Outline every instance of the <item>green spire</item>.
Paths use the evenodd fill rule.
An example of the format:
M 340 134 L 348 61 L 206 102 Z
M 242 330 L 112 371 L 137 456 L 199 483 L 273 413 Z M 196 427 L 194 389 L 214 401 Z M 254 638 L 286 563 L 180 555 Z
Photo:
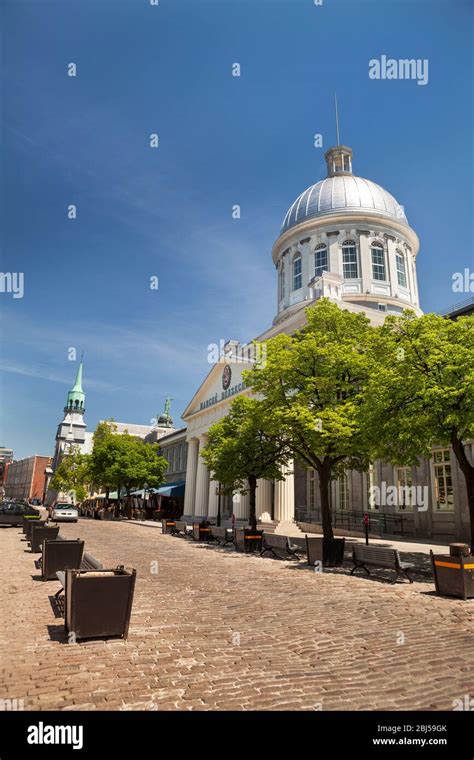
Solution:
M 78 368 L 74 385 L 68 394 L 66 408 L 69 410 L 83 412 L 85 407 L 85 394 L 82 387 L 82 382 L 83 364 L 81 359 L 81 361 Z

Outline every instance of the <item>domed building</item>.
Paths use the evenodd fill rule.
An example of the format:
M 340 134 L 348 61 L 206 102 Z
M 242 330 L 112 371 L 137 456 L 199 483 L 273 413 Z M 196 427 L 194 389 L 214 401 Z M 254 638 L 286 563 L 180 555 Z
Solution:
M 304 190 L 288 208 L 271 254 L 276 270 L 277 308 L 272 325 L 255 340 L 262 342 L 281 332 L 292 333 L 305 324 L 305 309 L 323 296 L 349 311 L 365 313 L 374 325 L 382 324 L 387 314 L 399 314 L 408 307 L 421 316 L 416 270 L 419 240 L 409 223 L 403 207 L 390 192 L 373 181 L 353 174 L 353 151 L 345 145 L 338 145 L 326 151 L 327 176 Z M 235 341 L 227 341 L 222 359 L 214 365 L 181 416 L 187 425 L 187 457 L 184 519 L 215 519 L 219 509 L 223 525 L 234 515 L 236 522 L 247 523 L 249 495 L 219 496 L 218 484 L 209 480 L 209 473 L 200 453 L 210 426 L 228 412 L 230 402 L 237 394 L 251 394 L 242 379 L 242 371 L 248 368 L 253 356 L 253 344 L 240 345 Z M 377 508 L 370 500 L 371 487 L 380 483 L 402 486 L 429 484 L 429 509 L 420 512 L 408 504 L 384 509 L 385 533 L 450 536 L 462 534 L 462 516 L 454 513 L 452 483 L 456 465 L 448 450 L 438 450 L 430 462 L 422 462 L 418 468 L 395 467 L 388 463 L 376 462 L 366 473 L 350 472 L 331 484 L 332 517 Z M 256 510 L 260 524 L 284 533 L 317 528 L 319 500 L 316 472 L 295 465 L 286 469 L 284 481 L 258 481 Z
M 345 146 L 337 146 L 326 151 L 327 177 L 308 188 L 296 198 L 285 215 L 279 236 L 271 253 L 278 273 L 277 315 L 273 325 L 279 325 L 315 299 L 325 296 L 339 302 L 351 310 L 363 309 L 374 322 L 381 322 L 385 313 L 400 313 L 408 307 L 420 314 L 415 260 L 419 250 L 419 240 L 414 230 L 410 227 L 402 205 L 386 190 L 376 183 L 353 174 L 352 150 Z

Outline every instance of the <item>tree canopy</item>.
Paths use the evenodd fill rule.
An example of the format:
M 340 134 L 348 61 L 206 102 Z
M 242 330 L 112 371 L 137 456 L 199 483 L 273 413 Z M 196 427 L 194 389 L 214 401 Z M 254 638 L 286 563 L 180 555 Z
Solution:
M 281 465 L 287 462 L 291 454 L 289 443 L 275 420 L 268 416 L 266 407 L 259 399 L 240 396 L 232 401 L 228 414 L 209 428 L 207 442 L 201 454 L 211 472 L 211 476 L 229 491 L 250 492 L 249 523 L 252 528 L 256 529 L 256 491 L 258 479 L 282 479 Z

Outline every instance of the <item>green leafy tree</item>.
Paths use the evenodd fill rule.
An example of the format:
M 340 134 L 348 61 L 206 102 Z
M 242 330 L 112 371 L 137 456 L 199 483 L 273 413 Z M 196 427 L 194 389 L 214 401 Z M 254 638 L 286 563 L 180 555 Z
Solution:
M 81 453 L 79 447 L 75 447 L 65 455 L 56 469 L 50 483 L 50 489 L 59 492 L 63 492 L 74 493 L 76 501 L 81 501 L 86 498 L 87 492 L 87 485 L 89 481 L 89 456 Z
M 116 489 L 118 494 L 123 486 L 129 495 L 132 489 L 143 487 L 145 483 L 151 487 L 156 487 L 164 483 L 164 475 L 168 466 L 167 460 L 158 455 L 158 444 L 147 444 L 141 439 L 126 433 L 116 434 L 116 427 L 112 419 L 99 424 L 95 432 L 93 448 L 90 465 L 90 477 L 96 486 L 106 491 L 107 499 L 110 490 Z
M 372 435 L 374 455 L 399 465 L 414 465 L 422 457 L 431 458 L 434 445 L 451 445 L 465 479 L 470 515 L 472 548 L 474 552 L 474 466 L 468 455 L 468 447 L 474 436 L 474 317 L 462 317 L 455 321 L 431 313 L 417 318 L 412 311 L 398 317 L 389 316 L 377 333 L 377 339 L 374 346 L 375 360 L 364 414 Z
M 125 486 L 128 496 L 132 490 L 140 488 L 146 484 L 150 487 L 157 487 L 164 482 L 164 475 L 168 466 L 167 460 L 158 454 L 158 444 L 147 444 L 143 440 L 125 432 L 120 435 L 116 435 L 112 444 L 114 459 L 110 472 L 114 484 L 118 489 L 120 485 Z
M 370 351 L 373 330 L 365 314 L 355 314 L 340 308 L 326 299 L 322 299 L 314 306 L 307 309 L 307 325 L 292 335 L 281 334 L 266 342 L 265 362 L 244 373 L 245 380 L 263 400 L 267 416 L 271 416 L 285 438 L 290 441 L 295 455 L 307 468 L 314 468 L 318 473 L 323 535 L 327 538 L 333 538 L 329 496 L 330 481 L 349 469 L 366 470 L 369 464 L 369 441 L 360 413 L 371 362 Z
M 229 493 L 233 490 L 249 493 L 249 524 L 252 529 L 256 529 L 256 498 L 257 480 L 261 478 L 282 480 L 281 465 L 287 462 L 291 455 L 289 444 L 275 422 L 267 413 L 265 405 L 257 399 L 240 396 L 232 401 L 228 414 L 209 428 L 207 442 L 202 451 L 202 456 L 211 472 L 212 478 L 220 483 Z
M 114 434 L 116 427 L 114 420 L 111 419 L 106 421 L 99 423 L 94 433 L 93 440 L 93 449 L 90 457 L 89 468 L 90 480 L 98 490 L 104 490 L 106 494 L 106 500 L 108 501 L 110 490 L 114 487 L 115 481 L 115 474 L 113 466 L 117 456 L 117 451 L 115 443 L 118 436 Z

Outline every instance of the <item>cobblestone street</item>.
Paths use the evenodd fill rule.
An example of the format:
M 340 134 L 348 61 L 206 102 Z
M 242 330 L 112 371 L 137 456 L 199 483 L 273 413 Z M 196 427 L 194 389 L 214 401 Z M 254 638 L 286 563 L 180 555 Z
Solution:
M 55 616 L 51 598 L 60 586 L 57 582 L 41 582 L 34 562 L 39 556 L 30 553 L 19 528 L 0 529 L 1 698 L 22 699 L 26 710 L 43 709 L 317 710 L 452 709 L 453 700 L 474 693 L 472 621 L 473 603 L 435 597 L 433 584 L 425 581 L 392 585 L 385 581 L 351 577 L 345 573 L 314 573 L 304 564 L 243 555 L 162 535 L 158 529 L 129 524 L 82 520 L 77 524 L 61 525 L 61 534 L 69 538 L 84 537 L 87 549 L 108 568 L 120 564 L 135 567 L 138 573 L 129 639 L 67 644 L 62 619 Z

